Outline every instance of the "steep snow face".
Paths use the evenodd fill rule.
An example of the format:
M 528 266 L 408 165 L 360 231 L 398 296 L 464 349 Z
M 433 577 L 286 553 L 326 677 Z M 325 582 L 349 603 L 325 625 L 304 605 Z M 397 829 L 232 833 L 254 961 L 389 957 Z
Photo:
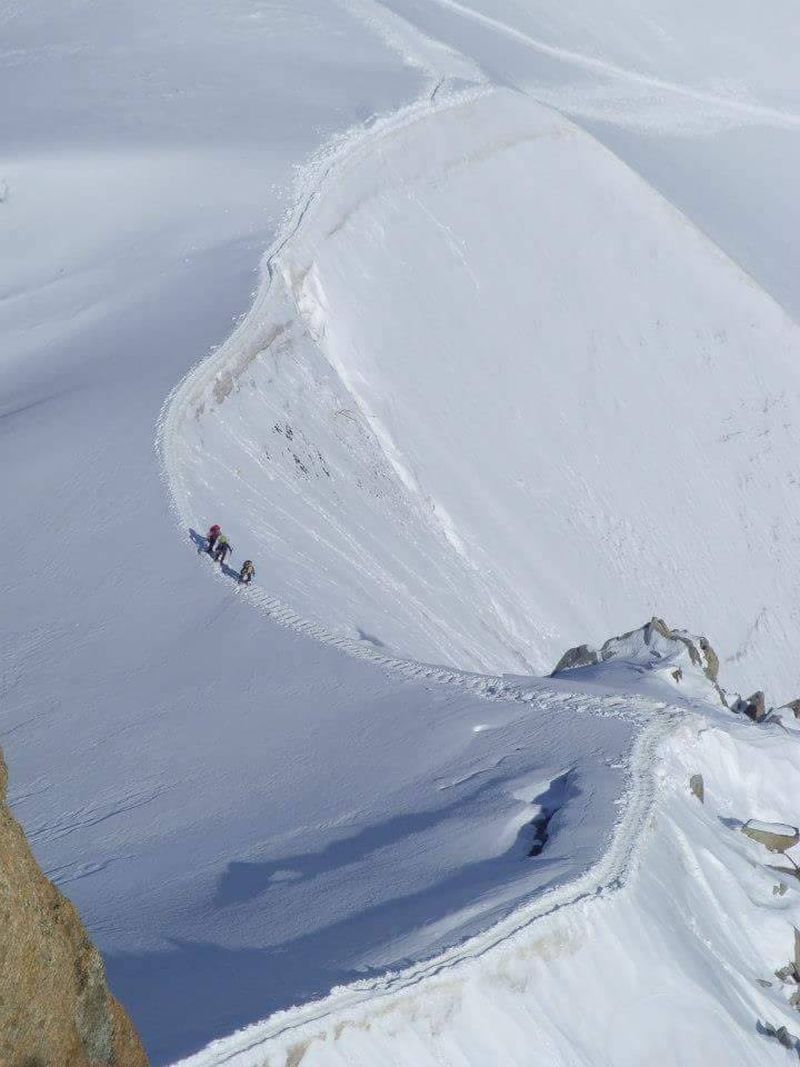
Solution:
M 591 137 L 531 101 L 500 91 L 398 119 L 336 161 L 286 244 L 271 257 L 264 295 L 233 339 L 177 392 L 168 416 L 167 465 L 182 513 L 190 522 L 214 511 L 266 570 L 270 589 L 302 615 L 402 655 L 480 669 L 545 671 L 567 645 L 615 630 L 618 619 L 647 618 L 656 610 L 713 634 L 723 654 L 735 658 L 728 680 L 745 688 L 763 676 L 789 695 L 800 683 L 791 648 L 800 634 L 797 581 L 793 560 L 800 506 L 799 330 L 737 267 Z

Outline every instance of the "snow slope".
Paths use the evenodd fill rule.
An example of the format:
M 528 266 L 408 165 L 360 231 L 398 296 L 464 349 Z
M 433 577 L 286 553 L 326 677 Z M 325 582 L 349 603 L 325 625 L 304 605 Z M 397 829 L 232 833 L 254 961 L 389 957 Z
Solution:
M 530 1023 L 526 982 L 536 981 L 539 1034 L 553 1026 L 546 1063 L 577 1062 L 571 1024 L 582 975 L 602 958 L 632 961 L 617 1001 L 607 992 L 587 1014 L 582 1047 L 600 1048 L 598 1016 L 629 1002 L 656 950 L 664 965 L 655 991 L 668 1021 L 687 1008 L 676 992 L 688 953 L 704 991 L 708 1040 L 735 1029 L 744 1063 L 761 1063 L 770 1052 L 756 1019 L 791 1022 L 782 990 L 760 992 L 742 975 L 782 963 L 796 895 L 742 901 L 755 846 L 734 836 L 730 900 L 756 932 L 737 956 L 722 910 L 709 903 L 697 928 L 698 862 L 720 869 L 715 817 L 794 820 L 782 798 L 794 783 L 792 749 L 765 734 L 763 763 L 720 726 L 719 795 L 701 834 L 694 809 L 680 807 L 667 833 L 693 837 L 659 866 L 637 816 L 668 817 L 652 787 L 679 798 L 696 735 L 682 726 L 657 762 L 657 742 L 686 710 L 675 690 L 650 689 L 637 674 L 545 681 L 498 676 L 549 662 L 573 639 L 596 641 L 659 610 L 669 592 L 708 613 L 672 621 L 708 632 L 754 685 L 792 639 L 788 570 L 774 604 L 775 575 L 789 557 L 785 524 L 767 553 L 763 524 L 745 524 L 750 544 L 695 495 L 704 461 L 679 434 L 651 436 L 647 419 L 661 415 L 633 356 L 643 338 L 667 400 L 687 407 L 697 440 L 700 402 L 718 403 L 697 351 L 723 349 L 751 409 L 783 384 L 791 413 L 793 372 L 780 369 L 796 335 L 774 305 L 664 203 L 567 119 L 492 87 L 508 85 L 577 117 L 674 197 L 788 308 L 796 295 L 789 187 L 751 149 L 792 144 L 795 81 L 776 59 L 792 37 L 747 16 L 749 99 L 722 86 L 708 52 L 728 57 L 689 15 L 673 26 L 692 78 L 648 44 L 636 12 L 593 27 L 590 62 L 575 63 L 587 14 L 553 28 L 550 52 L 530 45 L 546 16 L 531 6 L 486 1 L 476 20 L 455 4 L 256 0 L 53 5 L 0 5 L 3 34 L 0 218 L 7 255 L 0 270 L 0 482 L 24 565 L 3 569 L 2 740 L 12 771 L 12 799 L 44 866 L 78 904 L 156 1063 L 166 1063 L 273 1011 L 322 996 L 334 985 L 411 962 L 410 983 L 471 951 L 495 943 L 560 901 L 554 916 L 583 938 L 590 922 L 598 932 L 579 968 L 532 967 L 529 947 L 497 977 L 476 961 L 464 1001 L 473 1031 L 454 1005 L 397 1014 L 404 1043 L 372 1026 L 378 1045 L 342 1046 L 342 1006 L 372 1015 L 383 989 L 390 1019 L 405 978 L 368 984 L 268 1023 L 247 1038 L 256 1061 L 300 1062 L 288 1029 L 318 1017 L 306 1036 L 329 1035 L 312 1053 L 368 1062 L 428 1054 L 432 1024 L 442 1036 L 441 1058 L 506 1055 L 496 1035 Z M 591 309 L 609 338 L 611 308 L 633 278 L 639 330 L 612 337 L 635 385 L 623 398 L 646 434 L 630 435 L 610 493 L 635 517 L 623 478 L 656 504 L 650 480 L 679 487 L 696 525 L 653 564 L 671 579 L 656 600 L 618 579 L 612 538 L 629 550 L 619 519 L 587 490 L 589 505 L 548 471 L 465 431 L 480 388 L 516 447 L 531 447 L 539 375 L 520 354 L 540 286 L 591 281 L 583 256 L 609 279 L 570 322 L 563 293 L 539 308 L 536 327 L 561 356 L 559 324 L 577 349 Z M 260 338 L 281 309 L 288 324 L 279 392 L 264 393 L 264 358 L 192 428 L 181 400 Z M 736 519 L 749 469 L 758 507 L 777 508 L 760 479 L 786 484 L 788 445 L 729 447 L 717 503 Z M 163 399 L 251 301 L 256 261 L 275 236 L 274 281 L 212 364 L 199 364 L 166 410 L 162 453 L 183 521 L 177 532 L 151 441 Z M 540 478 L 574 509 L 570 543 L 595 551 L 584 525 L 598 519 L 608 581 L 568 553 L 504 465 L 522 479 Z M 189 534 L 216 518 L 230 529 L 237 555 L 256 558 L 259 585 L 239 597 L 228 579 L 209 580 Z M 703 604 L 679 574 L 685 564 L 708 591 L 696 543 L 737 587 Z M 431 445 L 434 418 L 472 461 L 477 485 L 455 490 L 468 471 Z M 665 928 L 644 920 L 652 882 L 686 906 Z M 483 328 L 519 388 L 471 365 Z M 666 320 L 671 359 L 648 317 L 662 282 L 681 311 Z M 533 592 L 531 531 L 554 554 Z M 604 449 L 620 428 L 598 376 Z M 748 774 L 738 794 L 737 769 L 768 766 L 779 747 L 787 763 L 778 776 Z M 297 452 L 269 404 L 276 395 L 309 452 Z M 545 852 L 528 857 L 542 812 L 554 809 Z M 551 404 L 567 386 L 553 357 L 544 362 Z M 299 174 L 298 211 L 280 226 L 299 161 L 311 161 Z M 530 192 L 565 214 L 559 226 L 530 209 Z M 601 887 L 607 922 L 574 902 Z M 456 358 L 450 336 L 465 347 L 448 382 L 432 353 Z M 791 658 L 765 681 L 778 691 L 793 684 Z M 489 670 L 487 677 L 407 661 L 409 657 Z M 599 582 L 600 604 L 575 595 L 580 578 Z M 239 1037 L 203 1055 L 223 1062 L 243 1047 Z M 735 978 L 731 996 L 714 979 L 713 957 Z M 708 334 L 722 317 L 736 328 L 724 346 Z M 765 427 L 792 443 L 793 423 L 773 418 Z M 478 488 L 490 509 L 513 508 L 507 519 L 475 509 Z M 762 181 L 737 188 L 731 162 Z M 596 227 L 607 246 L 585 241 L 578 222 Z M 499 151 L 494 128 L 522 141 Z M 679 392 L 670 360 L 693 380 Z M 426 977 L 421 1002 L 442 1002 Z M 610 1059 L 636 1054 L 633 1036 Z M 645 79 L 625 75 L 646 56 Z M 691 460 L 679 479 L 672 454 Z
M 645 618 L 659 610 L 670 618 L 693 619 L 727 651 L 741 642 L 741 622 L 771 612 L 752 638 L 745 663 L 728 669 L 729 681 L 744 688 L 763 676 L 788 697 L 800 684 L 792 650 L 798 631 L 798 590 L 792 564 L 800 506 L 799 330 L 774 301 L 624 166 L 576 127 L 516 94 L 484 93 L 402 117 L 360 142 L 329 172 L 292 237 L 269 260 L 264 294 L 229 342 L 182 386 L 170 407 L 163 445 L 181 516 L 187 524 L 219 507 L 235 544 L 270 562 L 270 590 L 306 618 L 406 656 L 480 670 L 547 670 L 570 643 L 613 631 L 615 620 Z

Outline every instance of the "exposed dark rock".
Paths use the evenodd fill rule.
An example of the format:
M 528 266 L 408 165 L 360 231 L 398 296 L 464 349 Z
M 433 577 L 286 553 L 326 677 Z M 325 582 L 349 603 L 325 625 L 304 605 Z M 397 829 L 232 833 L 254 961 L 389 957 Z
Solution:
M 797 984 L 798 978 L 798 973 L 794 963 L 790 963 L 775 971 L 775 975 L 781 982 L 786 983 Z
M 785 1048 L 793 1051 L 798 1052 L 798 1038 L 789 1032 L 786 1026 L 775 1028 L 772 1024 L 766 1023 L 764 1024 L 759 1024 L 758 1029 L 763 1035 L 776 1039 Z
M 555 675 L 563 671 L 581 667 L 596 665 L 599 661 L 600 657 L 596 651 L 584 644 L 570 649 L 560 658 L 551 675 Z
M 798 1038 L 793 1034 L 789 1032 L 786 1026 L 782 1026 L 774 1031 L 774 1035 L 783 1047 L 788 1049 L 797 1051 L 798 1043 Z
M 738 699 L 735 703 L 732 710 L 738 713 L 746 715 L 755 722 L 762 722 L 766 716 L 766 712 L 765 697 L 763 691 L 757 691 L 749 697 L 745 699 Z
M 531 825 L 534 832 L 534 840 L 528 852 L 528 857 L 536 857 L 543 851 L 548 839 L 548 826 L 555 812 L 544 809 L 533 821 Z
M 800 986 L 800 933 L 795 927 L 794 932 L 794 956 L 793 960 L 780 969 L 776 970 L 775 975 L 781 982 Z M 800 1006 L 800 987 L 792 996 L 790 1002 L 794 1008 Z

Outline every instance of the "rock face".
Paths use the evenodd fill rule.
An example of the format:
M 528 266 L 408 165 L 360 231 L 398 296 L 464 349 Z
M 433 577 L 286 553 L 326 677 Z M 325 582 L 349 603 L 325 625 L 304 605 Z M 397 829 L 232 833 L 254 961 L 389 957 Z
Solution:
M 88 937 L 75 908 L 43 874 L 31 852 L 23 831 L 6 805 L 7 770 L 0 751 L 0 1065 L 8 1067 L 147 1067 L 147 1058 L 130 1020 L 109 992 L 102 959 Z

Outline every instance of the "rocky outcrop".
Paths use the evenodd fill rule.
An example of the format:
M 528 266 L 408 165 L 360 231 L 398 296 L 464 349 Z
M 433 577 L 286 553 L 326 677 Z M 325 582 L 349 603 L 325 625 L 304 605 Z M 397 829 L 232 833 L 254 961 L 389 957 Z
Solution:
M 558 662 L 552 672 L 552 676 L 564 671 L 577 668 L 596 665 L 599 661 L 600 657 L 597 651 L 590 649 L 588 645 L 584 644 L 567 650 Z
M 788 1050 L 797 1052 L 800 1056 L 800 1043 L 797 1037 L 788 1030 L 786 1026 L 776 1027 L 769 1023 L 757 1024 L 757 1030 L 761 1033 L 768 1037 L 776 1039 L 782 1046 Z
M 0 752 L 0 1066 L 5 1067 L 147 1067 L 147 1058 L 130 1020 L 109 991 L 102 958 L 89 939 L 75 908 L 43 874 L 32 854 L 23 831 L 6 805 L 7 770 Z
M 727 705 L 726 697 L 718 684 L 719 658 L 705 637 L 697 637 L 682 630 L 672 629 L 661 618 L 653 617 L 640 628 L 608 639 L 598 651 L 585 644 L 569 649 L 561 658 L 551 674 L 556 675 L 573 669 L 616 660 L 661 673 L 679 686 L 692 676 L 700 680 L 701 687 L 710 684 L 721 703 Z
M 748 717 L 756 724 L 781 722 L 781 712 L 791 713 L 796 719 L 800 719 L 800 697 L 776 708 L 767 706 L 764 692 L 759 690 L 746 697 L 722 689 L 719 683 L 719 658 L 706 638 L 671 628 L 661 619 L 654 616 L 642 627 L 608 639 L 598 650 L 584 644 L 569 649 L 561 658 L 552 672 L 552 677 L 577 668 L 593 666 L 615 660 L 639 670 L 644 669 L 657 675 L 690 695 L 705 697 L 711 696 L 735 713 Z
M 687 650 L 691 663 L 702 669 L 709 681 L 716 683 L 718 678 L 719 666 L 719 660 L 717 655 L 706 638 L 702 636 L 695 637 L 682 630 L 672 629 L 661 619 L 654 616 L 647 625 L 645 629 L 650 631 L 648 643 L 652 643 L 652 632 L 658 633 L 665 641 L 677 641 L 683 644 Z
M 743 833 L 752 839 L 758 842 L 771 851 L 783 853 L 800 843 L 800 832 L 797 827 L 779 823 L 768 823 L 755 820 L 749 820 L 741 828 Z
M 767 714 L 764 691 L 757 691 L 747 698 L 739 698 L 732 706 L 732 710 L 738 713 L 746 715 L 755 722 L 760 722 L 764 720 Z

